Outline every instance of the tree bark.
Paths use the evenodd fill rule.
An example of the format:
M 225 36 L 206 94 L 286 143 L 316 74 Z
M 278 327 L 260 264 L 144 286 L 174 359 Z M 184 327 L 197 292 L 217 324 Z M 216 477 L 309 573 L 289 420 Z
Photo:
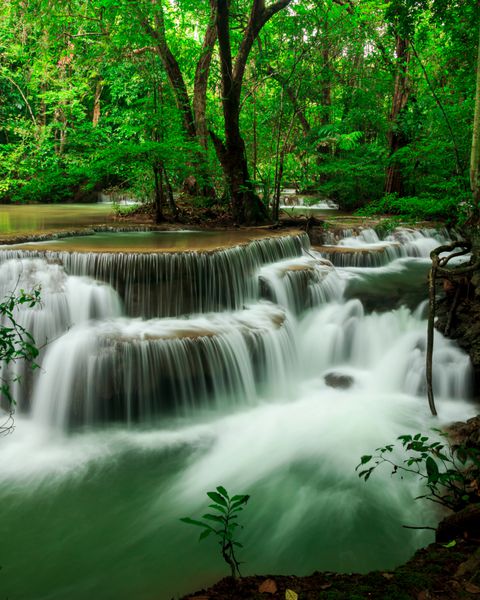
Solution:
M 476 78 L 476 90 L 472 142 L 470 162 L 470 183 L 473 199 L 473 207 L 474 219 L 478 221 L 480 214 L 480 29 L 479 31 L 479 41 L 477 53 Z
M 387 169 L 385 184 L 385 193 L 396 193 L 401 197 L 404 193 L 404 184 L 401 166 L 394 156 L 396 152 L 407 145 L 408 141 L 405 135 L 399 127 L 399 118 L 406 107 L 408 102 L 410 90 L 409 86 L 408 69 L 411 56 L 408 41 L 397 35 L 396 40 L 397 72 L 396 71 L 394 92 L 391 111 L 389 116 L 390 124 L 390 129 L 388 135 L 389 154 L 390 160 Z
M 103 88 L 102 84 L 99 80 L 96 84 L 94 99 L 92 122 L 93 127 L 97 126 L 100 118 L 101 112 L 101 106 L 100 101 L 101 95 Z
M 164 16 L 162 0 L 153 0 L 157 10 L 155 17 L 155 28 L 151 25 L 146 17 L 141 16 L 141 23 L 144 30 L 155 40 L 157 53 L 161 60 L 164 67 L 173 92 L 176 105 L 182 117 L 182 121 L 185 132 L 188 137 L 192 138 L 196 138 L 196 133 L 194 120 L 186 85 L 177 60 L 171 51 L 166 39 Z
M 140 15 L 140 21 L 144 30 L 155 42 L 155 49 L 165 69 L 174 97 L 176 105 L 182 117 L 183 128 L 188 139 L 197 141 L 203 149 L 195 156 L 195 171 L 201 181 L 199 191 L 202 195 L 211 196 L 216 194 L 209 180 L 206 152 L 208 143 L 208 130 L 206 122 L 206 95 L 212 57 L 217 37 L 216 18 L 216 5 L 215 0 L 210 0 L 210 17 L 204 38 L 201 54 L 197 64 L 195 76 L 193 97 L 191 101 L 180 67 L 167 42 L 162 0 L 152 0 L 157 9 L 155 16 L 155 26 L 153 27 L 145 16 Z
M 264 0 L 253 0 L 250 16 L 235 61 L 233 63 L 230 34 L 229 0 L 216 0 L 217 14 L 217 31 L 220 54 L 222 85 L 222 100 L 224 119 L 225 140 L 224 144 L 216 135 L 212 136 L 224 173 L 231 202 L 233 218 L 238 223 L 251 223 L 261 221 L 265 216 L 266 210 L 254 191 L 249 175 L 244 141 L 241 134 L 239 121 L 240 115 L 240 100 L 244 74 L 249 55 L 254 42 L 263 27 L 276 13 L 290 4 L 291 0 L 279 0 L 267 7 Z
M 213 52 L 217 38 L 216 15 L 216 7 L 215 0 L 210 0 L 210 16 L 208 25 L 203 42 L 201 55 L 198 61 L 195 74 L 194 85 L 193 107 L 196 133 L 200 144 L 206 152 L 208 144 L 208 129 L 206 119 L 206 100 L 208 80 Z
M 163 208 L 165 196 L 163 182 L 163 177 L 162 168 L 159 163 L 154 163 L 153 168 L 155 188 L 155 223 L 158 224 L 163 221 Z

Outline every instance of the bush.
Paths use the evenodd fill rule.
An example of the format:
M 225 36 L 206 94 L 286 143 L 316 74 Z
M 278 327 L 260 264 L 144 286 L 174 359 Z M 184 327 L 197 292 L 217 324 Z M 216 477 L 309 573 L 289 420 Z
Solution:
M 362 216 L 371 216 L 380 214 L 385 215 L 396 215 L 408 220 L 420 221 L 427 220 L 437 220 L 444 221 L 449 224 L 460 224 L 465 221 L 468 208 L 467 197 L 445 197 L 441 198 L 429 196 L 416 196 L 399 198 L 396 194 L 390 194 L 384 196 L 380 199 L 371 202 L 365 206 L 357 210 L 355 214 Z

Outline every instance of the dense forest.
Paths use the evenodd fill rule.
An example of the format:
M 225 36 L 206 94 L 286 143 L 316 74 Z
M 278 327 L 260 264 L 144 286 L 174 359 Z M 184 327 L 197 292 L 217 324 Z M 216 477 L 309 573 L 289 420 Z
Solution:
M 257 222 L 266 214 L 267 197 L 276 218 L 280 189 L 287 186 L 333 199 L 344 209 L 414 214 L 418 217 L 463 217 L 472 199 L 470 179 L 476 177 L 472 148 L 476 77 L 479 8 L 476 0 L 279 0 L 270 3 L 260 0 L 71 0 L 59 3 L 48 0 L 7 0 L 0 6 L 0 202 L 30 202 L 89 201 L 104 189 L 157 203 L 157 220 L 161 220 L 172 190 L 185 190 L 205 207 L 220 201 L 230 206 L 237 222 Z

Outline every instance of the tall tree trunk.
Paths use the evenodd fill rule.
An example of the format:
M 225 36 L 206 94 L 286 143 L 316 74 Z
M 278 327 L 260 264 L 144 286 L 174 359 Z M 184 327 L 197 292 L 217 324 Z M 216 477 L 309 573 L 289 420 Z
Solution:
M 328 18 L 325 17 L 323 30 L 322 43 L 322 48 L 321 52 L 322 56 L 321 85 L 321 105 L 322 109 L 321 114 L 321 124 L 324 126 L 330 123 L 331 99 L 331 89 L 332 87 L 330 63 L 330 52 L 329 25 Z
M 165 69 L 174 97 L 176 105 L 182 117 L 183 128 L 188 139 L 198 142 L 202 149 L 195 157 L 194 161 L 196 174 L 201 181 L 198 187 L 200 194 L 208 196 L 216 195 L 209 179 L 206 151 L 208 142 L 208 131 L 206 123 L 206 97 L 208 81 L 212 57 L 217 35 L 216 22 L 216 7 L 215 0 L 210 0 L 210 18 L 203 42 L 201 54 L 196 69 L 192 103 L 178 62 L 171 50 L 167 42 L 162 0 L 152 0 L 157 10 L 155 14 L 155 26 L 151 25 L 148 19 L 143 15 L 139 16 L 142 27 L 155 41 L 155 49 Z
M 401 197 L 404 192 L 404 182 L 401 166 L 394 156 L 396 152 L 408 144 L 408 140 L 399 127 L 399 120 L 408 102 L 410 89 L 409 86 L 408 69 L 411 55 L 408 41 L 397 35 L 396 40 L 397 72 L 396 70 L 394 93 L 391 112 L 389 117 L 390 123 L 390 129 L 388 134 L 389 156 L 389 164 L 387 168 L 385 183 L 385 193 L 396 193 Z
M 477 53 L 476 78 L 476 90 L 472 142 L 470 164 L 470 183 L 473 199 L 473 213 L 474 219 L 478 223 L 480 215 L 480 29 L 479 31 L 479 41 Z
M 162 168 L 160 163 L 155 162 L 153 165 L 154 180 L 155 186 L 155 223 L 160 224 L 163 220 L 163 208 L 165 196 L 164 189 Z
M 196 67 L 194 83 L 193 107 L 196 133 L 200 144 L 206 152 L 208 144 L 208 129 L 206 119 L 206 100 L 208 79 L 214 47 L 217 39 L 216 14 L 216 7 L 215 0 L 210 0 L 210 14 L 209 23 L 205 34 L 200 57 Z
M 216 0 L 217 14 L 217 32 L 219 44 L 222 82 L 222 101 L 224 118 L 225 144 L 215 135 L 211 135 L 223 169 L 232 207 L 233 219 L 239 223 L 251 223 L 260 221 L 266 214 L 265 208 L 255 193 L 249 174 L 244 141 L 241 134 L 239 121 L 240 115 L 240 100 L 244 74 L 251 49 L 262 28 L 272 16 L 289 4 L 292 0 L 279 0 L 266 8 L 264 0 L 253 0 L 249 21 L 246 28 L 234 63 L 233 64 L 230 36 L 229 0 Z
M 101 107 L 100 100 L 103 87 L 102 83 L 99 81 L 97 81 L 95 89 L 93 109 L 92 122 L 93 127 L 97 126 L 100 118 L 101 112 Z

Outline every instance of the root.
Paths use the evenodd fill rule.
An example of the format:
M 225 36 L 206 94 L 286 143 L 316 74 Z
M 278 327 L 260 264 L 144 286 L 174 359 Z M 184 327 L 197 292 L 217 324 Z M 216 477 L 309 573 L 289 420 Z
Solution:
M 471 251 L 471 244 L 468 242 L 459 241 L 449 244 L 443 245 L 433 250 L 430 254 L 432 261 L 432 266 L 428 276 L 429 288 L 429 307 L 427 336 L 426 369 L 427 393 L 430 410 L 433 416 L 437 415 L 434 398 L 432 377 L 433 361 L 434 329 L 434 324 L 436 309 L 436 284 L 438 278 L 445 279 L 455 284 L 456 288 L 455 296 L 449 312 L 445 329 L 445 335 L 449 334 L 453 318 L 460 299 L 460 288 L 457 284 L 460 279 L 470 275 L 480 268 L 480 261 L 474 261 L 473 256 L 468 263 L 457 268 L 453 267 L 448 267 L 448 264 L 453 258 L 466 255 Z M 451 253 L 447 256 L 441 258 L 440 255 L 447 252 Z

